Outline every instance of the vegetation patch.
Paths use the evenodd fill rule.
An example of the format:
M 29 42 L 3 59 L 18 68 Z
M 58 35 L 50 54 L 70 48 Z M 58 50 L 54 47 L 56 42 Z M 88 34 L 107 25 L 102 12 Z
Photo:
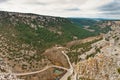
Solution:
M 120 68 L 117 69 L 117 70 L 120 75 Z

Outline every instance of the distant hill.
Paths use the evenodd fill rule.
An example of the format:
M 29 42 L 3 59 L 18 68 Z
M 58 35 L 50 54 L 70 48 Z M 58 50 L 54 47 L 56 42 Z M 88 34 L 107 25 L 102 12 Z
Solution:
M 93 18 L 94 19 L 90 18 L 69 18 L 69 20 L 73 23 L 78 25 L 78 26 L 91 31 L 94 31 L 95 34 L 106 33 L 110 30 L 111 30 L 110 27 L 112 25 L 108 25 L 108 21 L 113 21 L 109 19 Z
M 85 26 L 91 25 L 89 26 L 91 26 L 97 23 L 97 20 L 92 19 L 88 18 L 70 18 L 68 19 L 72 21 L 72 22 L 77 24 L 82 27 Z

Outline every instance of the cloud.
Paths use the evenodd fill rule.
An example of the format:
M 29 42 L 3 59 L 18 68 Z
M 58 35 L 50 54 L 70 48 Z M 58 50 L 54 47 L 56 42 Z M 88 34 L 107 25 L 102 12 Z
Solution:
M 87 10 L 91 9 L 95 9 L 99 7 L 107 4 L 113 1 L 114 0 L 103 0 L 105 1 L 97 0 L 87 0 L 86 3 L 79 7 L 82 9 L 86 9 Z
M 105 5 L 98 8 L 98 10 L 102 12 L 101 16 L 102 15 L 104 15 L 104 16 L 109 18 L 110 17 L 111 18 L 118 18 L 116 19 L 120 18 L 120 1 L 114 0 L 114 1 L 110 3 Z M 108 16 L 109 16 L 109 17 L 108 17 Z
M 38 2 L 33 2 L 31 3 L 27 3 L 25 4 L 34 5 L 48 5 L 46 3 Z
M 120 10 L 120 3 L 116 2 L 112 2 L 112 3 L 105 5 L 101 7 L 100 8 L 101 11 L 111 11 L 111 12 Z
M 1 3 L 8 1 L 9 0 L 0 0 L 0 4 Z
M 71 8 L 67 9 L 64 10 L 68 11 L 80 11 L 80 9 L 78 8 Z
M 109 16 L 112 15 L 111 17 L 112 17 L 118 13 L 119 13 L 119 9 L 117 8 L 120 8 L 119 4 L 119 0 L 115 0 L 117 2 L 113 2 L 114 0 L 103 0 L 105 1 L 97 0 L 0 0 L 0 10 L 10 11 L 19 12 L 30 13 L 34 13 L 42 15 L 60 16 L 63 17 L 105 17 L 105 15 L 109 14 Z

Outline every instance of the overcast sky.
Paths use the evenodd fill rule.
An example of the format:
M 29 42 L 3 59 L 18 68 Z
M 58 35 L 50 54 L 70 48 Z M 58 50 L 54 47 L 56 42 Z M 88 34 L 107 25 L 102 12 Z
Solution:
M 0 0 L 0 10 L 3 11 L 8 11 L 19 12 L 30 13 L 34 13 L 42 15 L 58 16 L 65 17 L 80 17 L 97 18 L 119 18 L 120 20 L 120 0 Z

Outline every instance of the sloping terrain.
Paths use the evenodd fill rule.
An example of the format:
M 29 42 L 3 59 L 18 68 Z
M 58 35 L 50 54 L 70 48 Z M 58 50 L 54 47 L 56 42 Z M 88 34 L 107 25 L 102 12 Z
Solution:
M 39 15 L 33 14 L 16 13 L 12 12 L 2 12 L 1 10 L 0 15 L 0 57 L 11 67 L 13 72 L 18 73 L 30 72 L 35 71 L 42 70 L 44 67 L 55 64 L 56 63 L 54 63 L 56 59 L 54 58 L 55 54 L 51 54 L 54 56 L 49 56 L 42 54 L 45 50 L 56 45 L 63 45 L 66 43 L 75 39 L 80 39 L 95 35 L 95 34 L 81 28 L 71 23 L 68 19 L 56 17 L 46 16 Z M 64 60 L 67 59 L 63 56 L 62 58 L 57 61 L 56 60 L 57 64 L 61 64 L 62 62 L 62 66 L 67 67 L 67 62 Z M 59 54 L 57 55 L 61 56 L 63 55 Z M 54 60 L 51 60 L 52 59 Z
M 66 71 L 61 69 L 65 68 L 69 68 L 68 62 L 66 58 L 62 53 L 61 55 L 61 51 L 66 51 L 63 49 L 64 50 L 54 48 L 54 46 L 58 46 L 56 47 L 62 46 L 66 49 L 67 46 L 66 45 L 67 43 L 73 41 L 74 43 L 72 46 L 68 46 L 68 53 L 70 49 L 70 53 L 66 54 L 69 56 L 71 62 L 73 63 L 77 62 L 76 63 L 80 61 L 79 56 L 85 52 L 90 50 L 91 48 L 91 44 L 97 42 L 95 41 L 101 40 L 101 37 L 97 39 L 95 36 L 95 40 L 91 41 L 91 40 L 85 43 L 81 44 L 79 44 L 80 39 L 88 38 L 89 37 L 98 35 L 98 33 L 102 33 L 102 30 L 99 31 L 99 29 L 95 29 L 96 27 L 90 25 L 96 25 L 96 24 L 100 26 L 107 27 L 108 28 L 111 24 L 110 25 L 106 22 L 96 23 L 96 20 L 95 22 L 91 22 L 86 26 L 91 26 L 90 28 L 94 27 L 95 31 L 96 32 L 92 32 L 82 27 L 76 23 L 74 23 L 70 20 L 66 18 L 55 17 L 49 16 L 45 16 L 34 14 L 29 13 L 27 14 L 23 13 L 5 12 L 1 11 L 0 14 L 0 57 L 11 67 L 13 72 L 18 73 L 23 73 L 30 72 L 39 71 L 48 66 L 54 65 L 64 67 L 57 70 L 57 69 L 52 67 L 52 69 L 44 71 L 44 72 L 39 74 L 42 74 L 49 75 L 49 74 L 54 76 L 54 77 L 47 76 L 49 77 L 44 76 L 44 77 L 38 74 L 37 79 L 40 80 L 48 79 L 53 79 L 57 78 L 53 75 L 53 71 L 54 71 L 56 75 L 56 69 L 58 73 L 59 72 L 64 71 L 59 75 L 61 76 Z M 28 80 L 32 80 L 32 77 L 29 76 L 25 79 Z M 79 48 L 81 48 L 82 51 L 81 52 Z M 106 32 L 110 30 L 109 28 Z M 49 73 L 46 72 L 47 71 L 49 71 Z M 74 44 L 76 44 L 78 45 L 74 45 Z M 100 28 L 103 29 L 105 28 Z
M 13 39 L 15 39 L 28 44 L 32 45 L 32 46 L 41 48 L 41 50 L 42 50 L 56 44 L 62 44 L 72 40 L 75 38 L 79 39 L 95 35 L 95 34 L 83 29 L 79 27 L 74 24 L 70 23 L 72 22 L 68 20 L 68 19 L 56 17 L 47 16 L 43 16 L 34 14 L 26 14 L 20 13 L 4 12 L 0 12 L 0 21 L 1 31 L 8 32 L 10 32 L 8 36 L 6 32 L 7 36 L 11 37 L 9 35 L 14 34 L 14 36 L 16 36 L 17 37 Z M 3 29 L 5 30 L 2 30 Z

